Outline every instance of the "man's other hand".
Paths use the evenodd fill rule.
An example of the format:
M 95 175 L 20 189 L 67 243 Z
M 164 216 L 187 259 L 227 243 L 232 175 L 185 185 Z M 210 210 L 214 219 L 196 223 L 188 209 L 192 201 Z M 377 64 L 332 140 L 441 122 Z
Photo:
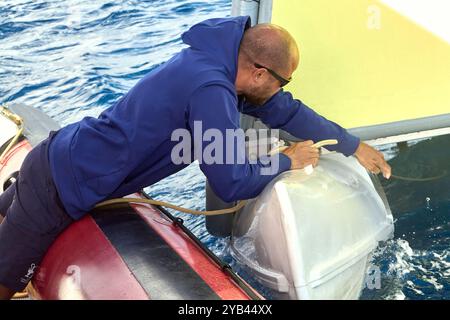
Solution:
M 382 172 L 383 176 L 387 179 L 389 179 L 391 175 L 391 168 L 384 158 L 383 154 L 372 147 L 361 141 L 358 147 L 354 154 L 362 166 L 366 168 L 369 171 L 375 174 Z
M 311 146 L 313 145 L 313 141 L 310 140 L 302 142 L 296 143 L 290 146 L 281 152 L 290 157 L 291 163 L 291 169 L 302 169 L 311 164 L 313 167 L 317 166 L 319 158 L 319 149 Z

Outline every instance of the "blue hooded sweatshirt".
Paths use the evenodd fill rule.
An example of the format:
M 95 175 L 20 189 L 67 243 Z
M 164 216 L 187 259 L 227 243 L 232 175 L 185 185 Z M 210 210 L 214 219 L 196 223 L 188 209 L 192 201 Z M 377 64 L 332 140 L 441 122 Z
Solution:
M 112 106 L 101 113 L 98 118 L 89 117 L 61 129 L 50 143 L 49 160 L 53 178 L 61 200 L 68 214 L 75 219 L 79 219 L 99 202 L 106 199 L 125 196 L 152 184 L 184 168 L 188 164 L 174 164 L 171 158 L 172 149 L 180 142 L 171 140 L 172 132 L 177 129 L 187 129 L 192 133 L 195 121 L 202 121 L 202 131 L 213 128 L 223 133 L 228 129 L 237 129 L 239 125 L 239 111 L 259 118 L 270 127 L 283 129 L 298 137 L 316 141 L 329 138 L 337 138 L 340 142 L 334 149 L 348 155 L 353 154 L 357 147 L 359 140 L 344 129 L 320 116 L 287 93 L 281 90 L 262 106 L 250 106 L 236 96 L 235 82 L 237 71 L 238 49 L 244 32 L 250 25 L 249 16 L 207 20 L 195 25 L 182 35 L 182 40 L 188 46 L 165 63 L 150 72 Z M 252 164 L 247 160 L 240 164 L 214 164 L 200 163 L 200 168 L 207 178 L 216 194 L 226 202 L 256 197 L 277 174 L 290 169 L 291 162 L 287 156 L 279 154 L 279 170 L 270 175 L 261 174 L 261 169 L 268 166 L 260 162 Z M 235 148 L 235 153 L 243 153 L 242 148 Z M 211 142 L 202 142 L 204 148 Z

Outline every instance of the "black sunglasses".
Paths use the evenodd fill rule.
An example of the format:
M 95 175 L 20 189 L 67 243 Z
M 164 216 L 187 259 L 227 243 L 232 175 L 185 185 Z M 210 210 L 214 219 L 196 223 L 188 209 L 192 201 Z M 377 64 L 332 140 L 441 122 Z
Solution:
M 289 83 L 292 79 L 293 78 L 286 79 L 277 74 L 276 72 L 271 69 L 261 65 L 257 63 L 254 63 L 254 66 L 257 68 L 263 68 L 267 70 L 272 76 L 280 82 L 280 87 L 283 87 Z

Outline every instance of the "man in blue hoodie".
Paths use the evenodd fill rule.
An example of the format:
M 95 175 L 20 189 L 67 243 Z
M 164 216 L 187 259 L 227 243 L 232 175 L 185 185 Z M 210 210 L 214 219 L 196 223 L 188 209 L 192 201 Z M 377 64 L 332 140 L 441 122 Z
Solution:
M 277 160 L 278 166 L 273 174 L 262 174 L 262 169 L 268 166 L 262 162 L 250 163 L 247 159 L 242 163 L 201 163 L 200 168 L 207 177 L 212 188 L 219 197 L 228 202 L 256 197 L 275 176 L 285 171 L 318 164 L 318 149 L 311 147 L 314 141 L 333 138 L 340 142 L 328 148 L 349 156 L 354 154 L 362 165 L 372 172 L 382 172 L 388 178 L 391 170 L 380 153 L 362 142 L 338 125 L 322 117 L 280 87 L 288 83 L 299 62 L 298 50 L 294 40 L 285 29 L 272 25 L 260 25 L 250 28 L 249 16 L 207 20 L 196 25 L 182 35 L 182 41 L 189 46 L 141 79 L 127 94 L 96 118 L 89 117 L 51 133 L 49 137 L 31 151 L 24 161 L 17 182 L 0 197 L 0 213 L 5 216 L 0 228 L 0 298 L 8 298 L 25 287 L 48 248 L 60 232 L 73 222 L 88 213 L 98 202 L 134 193 L 186 167 L 187 163 L 175 164 L 170 153 L 178 142 L 172 140 L 172 133 L 178 129 L 193 130 L 196 122 L 201 123 L 203 132 L 212 128 L 222 133 L 239 127 L 239 113 L 249 114 L 260 119 L 271 128 L 283 129 L 299 138 L 307 140 L 293 145 L 272 158 L 271 162 Z M 232 151 L 239 156 L 246 152 L 237 146 Z M 194 148 L 203 149 L 210 143 L 204 141 Z

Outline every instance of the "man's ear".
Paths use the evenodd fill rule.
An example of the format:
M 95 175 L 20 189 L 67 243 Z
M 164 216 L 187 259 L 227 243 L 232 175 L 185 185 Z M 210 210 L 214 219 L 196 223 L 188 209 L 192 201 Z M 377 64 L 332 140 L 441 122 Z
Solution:
M 265 70 L 263 69 L 255 69 L 253 72 L 252 77 L 255 82 L 259 83 L 262 79 L 264 75 Z

